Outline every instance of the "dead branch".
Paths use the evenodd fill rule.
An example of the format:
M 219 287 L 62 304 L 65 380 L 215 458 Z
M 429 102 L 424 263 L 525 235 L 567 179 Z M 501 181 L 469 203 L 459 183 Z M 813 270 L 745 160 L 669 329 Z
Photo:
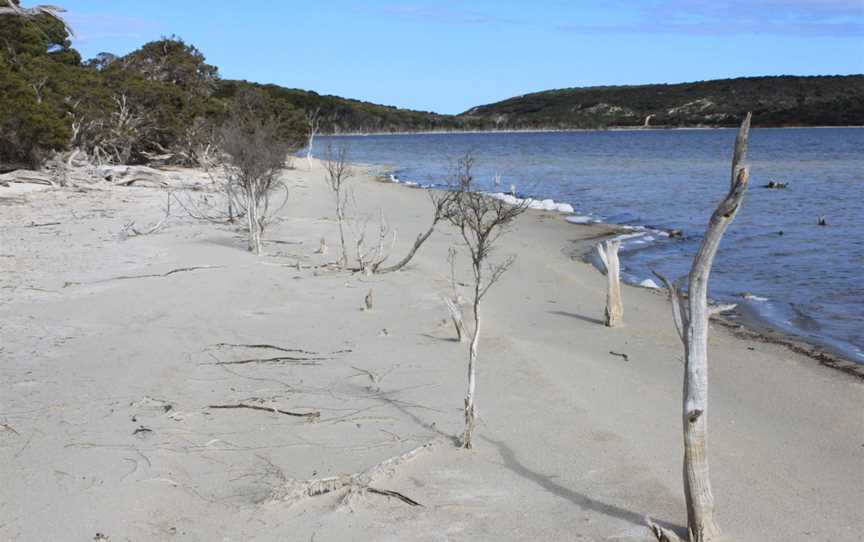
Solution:
M 382 268 L 383 260 L 379 263 L 374 264 L 372 268 L 372 273 L 386 273 L 398 271 L 405 267 L 413 258 L 420 248 L 433 233 L 439 222 L 448 218 L 449 214 L 453 209 L 453 199 L 457 193 L 450 191 L 437 191 L 429 190 L 428 194 L 432 203 L 434 211 L 431 225 L 426 232 L 419 234 L 411 249 L 405 257 L 394 265 Z
M 395 491 L 389 490 L 383 490 L 369 486 L 365 489 L 370 493 L 382 495 L 396 498 L 402 501 L 411 506 L 424 506 L 416 501 L 408 497 L 401 493 Z
M 294 417 L 313 418 L 319 418 L 322 414 L 318 411 L 307 412 L 305 413 L 282 410 L 274 407 L 268 407 L 244 404 L 215 405 L 209 405 L 208 408 L 213 409 L 247 409 L 281 414 Z
M 291 504 L 309 498 L 347 489 L 349 496 L 351 493 L 369 491 L 369 486 L 379 479 L 392 475 L 398 467 L 416 458 L 420 455 L 431 450 L 439 441 L 433 440 L 402 454 L 387 459 L 359 473 L 307 480 L 288 480 L 283 487 L 279 488 L 273 492 L 272 499 Z
M 218 361 L 209 365 L 243 365 L 257 363 L 290 363 L 305 366 L 314 366 L 321 365 L 317 362 L 332 359 L 332 358 L 317 357 L 317 358 L 294 357 L 288 356 L 276 356 L 278 357 L 266 358 L 256 358 L 231 361 Z
M 166 206 L 164 209 L 164 216 L 156 223 L 148 228 L 141 230 L 136 229 L 134 220 L 126 223 L 121 231 L 121 237 L 124 238 L 149 235 L 160 231 L 164 228 L 171 216 L 171 207 L 172 193 L 169 189 L 167 196 Z
M 221 348 L 225 347 L 259 349 L 269 349 L 289 353 L 300 353 L 310 355 L 334 355 L 346 353 L 351 353 L 352 349 L 347 349 L 339 350 L 327 353 L 321 353 L 300 349 L 286 348 L 274 345 L 266 344 L 245 344 L 223 343 L 218 343 L 213 346 Z

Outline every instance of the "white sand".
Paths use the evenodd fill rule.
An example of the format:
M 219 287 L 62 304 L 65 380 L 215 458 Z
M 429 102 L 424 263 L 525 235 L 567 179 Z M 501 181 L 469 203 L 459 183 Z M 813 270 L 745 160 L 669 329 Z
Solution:
M 123 188 L 83 193 L 60 189 L 0 196 L 0 425 L 0 541 L 87 541 L 102 533 L 111 541 L 301 541 L 386 540 L 392 541 L 647 540 L 644 515 L 677 527 L 685 523 L 680 464 L 681 350 L 663 293 L 625 287 L 625 328 L 603 328 L 604 277 L 569 255 L 606 231 L 602 226 L 574 226 L 555 213 L 530 212 L 505 239 L 498 255 L 518 253 L 518 262 L 486 298 L 487 322 L 480 348 L 479 435 L 475 451 L 458 450 L 447 439 L 460 433 L 468 347 L 454 342 L 440 294 L 447 291 L 446 249 L 459 240 L 446 227 L 432 237 L 406 272 L 372 278 L 289 267 L 299 259 L 306 267 L 332 260 L 337 240 L 331 202 L 319 171 L 288 171 L 293 200 L 265 237 L 293 244 L 268 244 L 263 258 L 245 252 L 242 230 L 175 218 L 159 234 L 122 241 L 116 235 L 129 218 L 141 225 L 158 219 L 165 195 L 155 189 Z M 864 529 L 864 386 L 858 378 L 827 368 L 784 347 L 739 339 L 715 325 L 711 337 L 710 459 L 721 527 L 737 541 L 856 541 Z M 288 478 L 304 479 L 355 472 L 437 437 L 445 442 L 376 485 L 399 491 L 425 505 L 417 508 L 376 494 L 353 499 L 344 507 L 337 496 L 322 496 L 289 506 L 268 498 Z M 382 207 L 400 235 L 397 257 L 428 224 L 430 207 L 423 192 L 360 178 L 355 179 L 360 206 L 371 213 Z M 280 353 L 213 347 L 222 342 L 271 344 L 317 352 L 352 351 L 323 357 L 316 365 L 276 364 L 213 365 L 214 361 L 276 356 Z M 254 410 L 211 410 L 208 405 L 257 401 L 287 410 L 322 412 L 317 422 Z M 163 273 L 191 266 L 221 266 L 161 277 L 108 280 L 113 277 Z M 369 288 L 374 289 L 374 311 L 360 311 Z M 314 254 L 323 235 L 332 249 L 326 257 Z M 59 226 L 24 227 L 33 223 L 62 222 Z M 469 275 L 463 259 L 459 268 L 464 281 Z M 629 354 L 629 363 L 609 351 Z

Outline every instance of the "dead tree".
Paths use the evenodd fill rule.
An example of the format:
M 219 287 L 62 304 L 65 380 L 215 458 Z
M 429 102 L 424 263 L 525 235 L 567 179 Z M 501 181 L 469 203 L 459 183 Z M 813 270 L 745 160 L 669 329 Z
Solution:
M 278 177 L 292 148 L 291 143 L 281 137 L 278 119 L 274 117 L 262 117 L 264 95 L 257 93 L 251 93 L 238 97 L 238 105 L 221 129 L 221 146 L 227 157 L 226 172 L 232 185 L 238 187 L 244 202 L 248 234 L 248 248 L 260 256 L 262 249 L 262 236 L 267 224 L 288 202 L 288 188 Z M 271 197 L 279 190 L 284 190 L 284 199 L 279 206 L 271 209 Z
M 336 212 L 340 238 L 340 250 L 341 264 L 343 268 L 348 266 L 348 250 L 345 238 L 345 212 L 350 199 L 350 192 L 347 182 L 353 176 L 353 171 L 348 160 L 348 148 L 344 144 L 334 149 L 333 145 L 328 143 L 324 155 L 325 177 L 328 186 L 334 194 L 336 205 Z
M 449 181 L 451 190 L 455 193 L 447 217 L 448 221 L 455 226 L 460 233 L 469 252 L 474 281 L 473 290 L 474 329 L 469 349 L 468 372 L 468 384 L 464 407 L 465 425 L 462 447 L 471 449 L 476 420 L 475 398 L 476 394 L 476 374 L 481 323 L 481 302 L 491 286 L 499 280 L 516 259 L 512 256 L 499 263 L 489 263 L 489 257 L 496 242 L 518 216 L 528 208 L 529 201 L 525 200 L 516 205 L 511 205 L 476 190 L 472 172 L 474 161 L 470 154 L 457 161 Z
M 312 160 L 314 139 L 319 130 L 320 124 L 320 108 L 317 108 L 313 111 L 307 111 L 305 117 L 309 128 L 309 132 L 306 157 L 310 172 L 312 169 Z
M 356 200 L 350 199 L 353 210 L 344 217 L 346 222 L 351 230 L 355 245 L 358 267 L 351 270 L 360 272 L 366 275 L 370 275 L 387 260 L 397 239 L 397 230 L 392 230 L 386 220 L 383 209 L 379 210 L 379 218 L 377 236 L 377 241 L 371 246 L 367 246 L 367 232 L 371 219 L 370 215 L 362 216 L 357 210 Z
M 607 278 L 607 293 L 605 315 L 605 325 L 608 327 L 615 327 L 623 324 L 623 306 L 621 294 L 620 277 L 620 267 L 618 254 L 620 246 L 620 241 L 616 240 L 611 240 L 597 245 L 597 251 L 604 266 Z
M 709 316 L 728 307 L 712 309 L 707 305 L 708 283 L 713 261 L 724 233 L 740 209 L 748 183 L 749 172 L 745 165 L 751 116 L 749 112 L 738 131 L 732 162 L 730 190 L 711 216 L 705 235 L 693 262 L 689 276 L 689 294 L 685 295 L 678 283 L 673 283 L 658 274 L 659 278 L 666 284 L 672 302 L 674 323 L 684 347 L 685 359 L 685 374 L 683 390 L 683 431 L 684 451 L 683 472 L 689 542 L 709 542 L 720 537 L 721 532 L 715 518 L 714 499 L 710 483 L 707 450 L 708 367 L 707 349 Z M 677 536 L 653 524 L 651 528 L 659 540 L 677 540 Z
M 408 254 L 401 260 L 395 264 L 387 267 L 381 267 L 383 261 L 372 268 L 372 273 L 386 273 L 398 271 L 405 267 L 413 258 L 420 248 L 433 233 L 438 223 L 448 218 L 448 214 L 452 208 L 452 202 L 455 192 L 449 191 L 437 191 L 429 190 L 428 193 L 433 206 L 434 212 L 432 222 L 426 232 L 419 234 Z

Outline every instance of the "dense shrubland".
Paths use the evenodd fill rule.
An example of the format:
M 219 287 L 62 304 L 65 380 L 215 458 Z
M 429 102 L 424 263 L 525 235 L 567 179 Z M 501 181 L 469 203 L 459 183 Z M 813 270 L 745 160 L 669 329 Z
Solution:
M 729 126 L 740 123 L 740 111 L 753 110 L 753 125 L 864 125 L 864 76 L 826 77 L 763 77 L 681 84 L 569 89 L 536 93 L 477 108 L 456 116 L 402 109 L 278 86 L 220 79 L 217 68 L 207 63 L 202 51 L 174 36 L 151 42 L 124 56 L 102 53 L 84 62 L 72 45 L 64 22 L 44 12 L 27 17 L 0 17 L 0 171 L 24 167 L 36 168 L 56 152 L 81 151 L 99 162 L 197 164 L 208 157 L 238 94 L 252 89 L 264 94 L 268 106 L 261 119 L 278 112 L 285 137 L 296 144 L 308 136 L 310 114 L 314 114 L 319 133 L 398 132 L 450 130 L 602 128 L 612 126 L 641 126 L 649 116 L 651 125 L 686 126 L 694 125 Z M 0 0 L 0 9 L 7 6 L 18 0 Z

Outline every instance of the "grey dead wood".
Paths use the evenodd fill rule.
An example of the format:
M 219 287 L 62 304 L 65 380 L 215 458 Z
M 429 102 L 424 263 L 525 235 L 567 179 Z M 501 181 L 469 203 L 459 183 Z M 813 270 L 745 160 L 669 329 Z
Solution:
M 728 307 L 711 308 L 708 304 L 708 283 L 714 259 L 723 236 L 740 209 L 748 185 L 749 171 L 745 165 L 751 116 L 749 112 L 741 125 L 736 139 L 732 163 L 730 189 L 710 218 L 703 240 L 695 257 L 688 277 L 689 289 L 688 295 L 684 294 L 680 281 L 672 282 L 662 275 L 656 274 L 669 290 L 674 323 L 684 347 L 685 371 L 683 387 L 682 418 L 684 450 L 683 469 L 684 490 L 687 512 L 687 527 L 690 542 L 710 542 L 723 539 L 715 514 L 715 505 L 709 473 L 707 437 L 708 389 L 708 324 L 711 315 Z M 652 523 L 650 528 L 660 542 L 678 540 L 676 535 Z

